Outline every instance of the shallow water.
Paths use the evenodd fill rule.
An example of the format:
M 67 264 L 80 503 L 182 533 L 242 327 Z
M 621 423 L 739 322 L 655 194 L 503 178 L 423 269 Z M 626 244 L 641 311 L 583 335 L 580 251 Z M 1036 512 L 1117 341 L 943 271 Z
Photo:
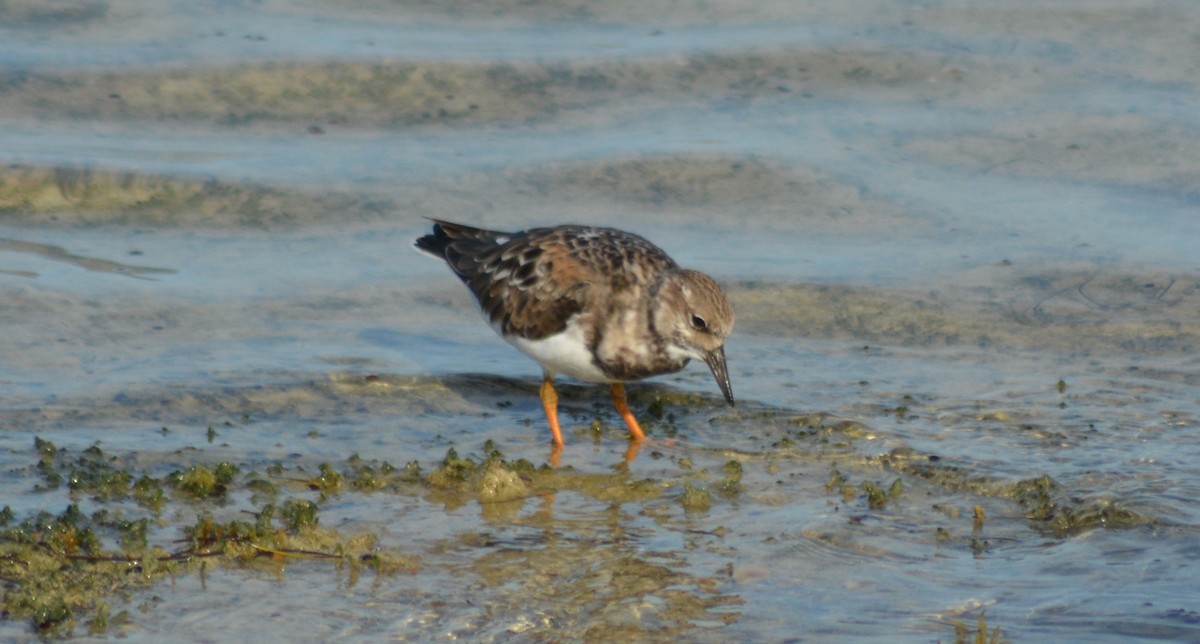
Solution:
M 292 472 L 362 458 L 435 467 L 449 448 L 480 459 L 489 440 L 510 459 L 548 460 L 547 437 L 536 396 L 538 369 L 491 334 L 450 272 L 407 248 L 433 216 L 503 229 L 570 221 L 631 228 L 726 285 L 739 319 L 727 349 L 738 408 L 728 410 L 702 367 L 629 388 L 654 442 L 624 467 L 625 443 L 602 390 L 564 385 L 565 467 L 520 501 L 492 504 L 429 487 L 318 495 L 322 525 L 376 537 L 380 547 L 421 562 L 415 571 L 369 576 L 314 562 L 217 568 L 107 599 L 134 616 L 108 634 L 206 639 L 228 630 L 268 637 L 305 632 L 311 638 L 610 638 L 951 640 L 981 614 L 1010 639 L 1200 638 L 1198 594 L 1200 315 L 1196 56 L 1200 20 L 1186 1 L 1097 6 L 1089 2 L 715 3 L 545 5 L 270 2 L 249 7 L 111 1 L 0 5 L 0 362 L 0 492 L 15 515 L 105 504 L 30 484 L 36 435 L 76 454 L 94 443 L 154 474 L 227 459 L 253 471 L 281 463 Z M 199 509 L 173 505 L 151 540 L 169 544 Z M 254 508 L 249 496 L 204 509 L 234 515 Z M 5 637 L 31 637 L 26 621 L 0 621 Z M 901 483 L 885 500 L 867 490 Z

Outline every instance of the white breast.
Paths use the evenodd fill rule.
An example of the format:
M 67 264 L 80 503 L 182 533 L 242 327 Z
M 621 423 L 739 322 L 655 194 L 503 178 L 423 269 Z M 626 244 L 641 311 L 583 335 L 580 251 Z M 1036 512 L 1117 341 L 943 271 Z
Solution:
M 578 316 L 574 316 L 568 320 L 566 328 L 560 333 L 541 340 L 530 340 L 518 337 L 506 338 L 509 343 L 537 362 L 552 375 L 563 374 L 585 382 L 613 382 L 593 363 L 593 356 L 586 343 L 583 331 L 577 321 Z

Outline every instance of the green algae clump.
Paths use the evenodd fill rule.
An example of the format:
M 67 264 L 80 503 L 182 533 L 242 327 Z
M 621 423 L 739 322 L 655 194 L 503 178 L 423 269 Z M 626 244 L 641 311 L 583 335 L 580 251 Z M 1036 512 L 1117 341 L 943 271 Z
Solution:
M 693 513 L 700 513 L 707 512 L 711 507 L 713 503 L 713 498 L 711 493 L 704 489 L 695 486 L 690 483 L 684 483 L 682 491 L 678 498 L 680 504 L 686 512 Z
M 288 559 L 329 560 L 356 575 L 364 568 L 386 575 L 415 571 L 415 559 L 378 546 L 374 535 L 344 534 L 319 526 L 319 504 L 292 493 L 312 493 L 273 484 L 255 476 L 239 477 L 240 467 L 232 463 L 196 464 L 160 477 L 128 467 L 137 455 L 112 455 L 94 445 L 77 453 L 37 437 L 34 444 L 36 463 L 29 468 L 36 492 L 69 498 L 59 515 L 44 510 L 20 519 L 9 505 L 0 509 L 0 620 L 25 620 L 31 632 L 41 638 L 70 637 L 81 626 L 92 636 L 122 635 L 131 621 L 127 610 L 111 615 L 105 597 L 129 597 L 129 593 L 181 575 L 202 573 L 211 562 L 221 565 L 245 566 Z M 220 510 L 236 494 L 236 498 L 281 497 L 278 506 L 270 502 L 251 513 L 251 521 L 235 518 L 248 511 Z M 329 481 L 344 476 L 329 465 L 319 469 Z M 190 515 L 197 519 L 188 526 L 164 518 Z M 168 498 L 164 488 L 178 492 Z
M 177 471 L 167 477 L 167 482 L 181 492 L 197 500 L 225 497 L 230 484 L 238 472 L 238 467 L 226 462 L 221 462 L 210 468 L 203 465 L 194 465 L 185 471 Z
M 477 484 L 477 498 L 480 503 L 500 503 L 518 500 L 526 497 L 529 493 L 528 488 L 518 473 L 506 468 L 499 463 L 491 463 L 482 473 Z

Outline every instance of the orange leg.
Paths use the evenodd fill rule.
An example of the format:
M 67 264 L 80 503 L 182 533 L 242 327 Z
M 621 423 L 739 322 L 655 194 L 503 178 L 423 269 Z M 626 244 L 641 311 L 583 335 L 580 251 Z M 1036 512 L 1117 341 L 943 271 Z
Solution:
M 557 410 L 558 397 L 553 385 L 551 377 L 546 376 L 540 390 L 540 395 L 547 418 L 553 437 L 553 443 L 557 446 L 561 447 L 564 443 L 560 428 L 558 421 Z
M 623 456 L 625 465 L 632 464 L 636 459 L 640 450 L 647 442 L 643 440 L 631 440 Z
M 645 436 L 632 412 L 627 405 L 624 386 L 622 382 L 616 382 L 611 384 L 611 394 L 614 405 L 629 428 L 632 439 L 636 441 L 640 441 L 645 440 Z

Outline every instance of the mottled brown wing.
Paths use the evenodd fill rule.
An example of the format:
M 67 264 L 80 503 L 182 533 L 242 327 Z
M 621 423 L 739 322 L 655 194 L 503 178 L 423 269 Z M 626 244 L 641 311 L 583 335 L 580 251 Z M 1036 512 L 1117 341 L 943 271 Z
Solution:
M 571 317 L 583 309 L 591 297 L 603 297 L 608 291 L 625 289 L 652 274 L 677 267 L 675 263 L 660 249 L 641 237 L 613 229 L 573 226 L 533 229 L 518 233 L 501 233 L 437 221 L 433 234 L 417 240 L 418 248 L 443 258 L 474 294 L 490 322 L 505 334 L 532 339 L 541 339 L 562 331 Z

